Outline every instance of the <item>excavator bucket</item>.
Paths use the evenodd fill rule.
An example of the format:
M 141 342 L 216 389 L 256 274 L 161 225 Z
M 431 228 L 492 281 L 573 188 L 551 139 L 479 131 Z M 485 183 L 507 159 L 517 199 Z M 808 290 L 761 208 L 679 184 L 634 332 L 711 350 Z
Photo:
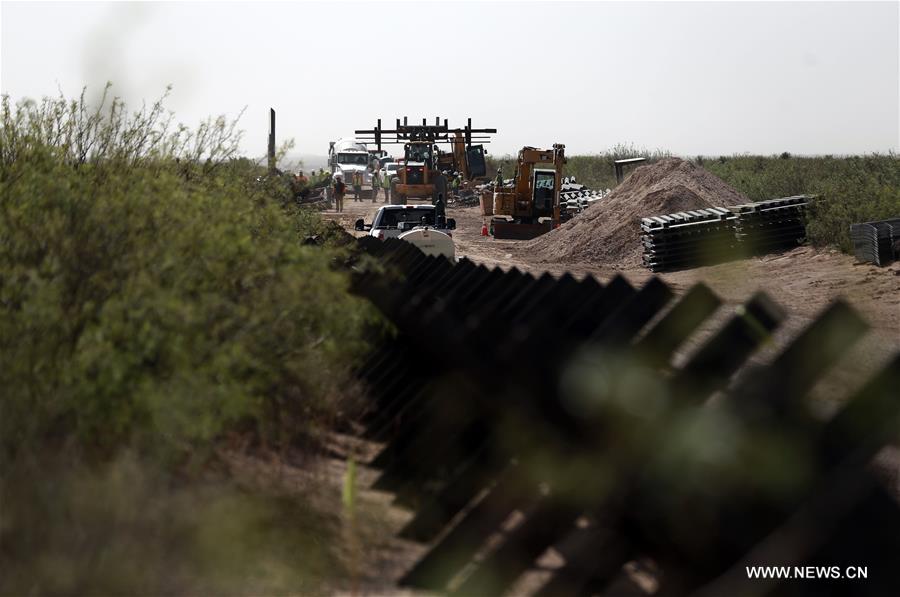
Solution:
M 529 224 L 510 222 L 503 220 L 492 220 L 493 237 L 497 239 L 505 239 L 528 240 L 549 232 L 552 228 L 552 224 L 549 220 L 542 223 Z

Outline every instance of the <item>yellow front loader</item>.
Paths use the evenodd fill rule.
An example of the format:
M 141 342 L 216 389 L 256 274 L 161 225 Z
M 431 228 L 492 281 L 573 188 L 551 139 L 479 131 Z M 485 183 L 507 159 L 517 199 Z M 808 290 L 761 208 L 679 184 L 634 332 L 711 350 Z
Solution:
M 470 118 L 464 128 L 449 129 L 446 118 L 442 124 L 438 117 L 434 125 L 429 125 L 423 118 L 422 125 L 410 124 L 406 117 L 402 122 L 397 118 L 395 130 L 382 129 L 380 118 L 374 129 L 355 131 L 358 140 L 368 144 L 374 143 L 380 151 L 383 144 L 403 144 L 404 155 L 396 176 L 391 184 L 391 202 L 397 204 L 406 204 L 409 198 L 430 199 L 434 204 L 439 199 L 446 205 L 448 198 L 448 182 L 444 172 L 459 172 L 465 182 L 485 175 L 485 164 L 483 144 L 474 145 L 472 141 L 489 142 L 489 134 L 496 133 L 496 129 L 472 129 Z M 440 152 L 438 144 L 451 144 L 452 152 Z

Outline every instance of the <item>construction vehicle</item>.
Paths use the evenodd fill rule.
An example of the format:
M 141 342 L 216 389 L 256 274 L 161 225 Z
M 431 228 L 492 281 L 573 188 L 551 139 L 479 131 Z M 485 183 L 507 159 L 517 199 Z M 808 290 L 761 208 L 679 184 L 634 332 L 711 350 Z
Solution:
M 486 172 L 483 143 L 489 142 L 488 134 L 496 133 L 496 129 L 472 129 L 470 118 L 464 128 L 450 129 L 445 118 L 442 124 L 438 117 L 433 125 L 428 125 L 424 118 L 421 125 L 410 125 L 405 116 L 402 122 L 396 119 L 396 128 L 392 130 L 382 129 L 380 118 L 374 130 L 355 130 L 358 141 L 375 144 L 380 151 L 382 144 L 404 144 L 404 153 L 397 174 L 391 181 L 391 203 L 405 205 L 409 199 L 430 199 L 434 205 L 439 199 L 446 204 L 448 197 L 447 174 L 460 174 L 464 181 L 472 181 L 485 176 Z M 438 144 L 450 144 L 451 152 L 441 152 Z M 476 146 L 472 141 L 480 141 Z
M 370 166 L 377 159 L 367 150 L 365 145 L 346 139 L 340 139 L 329 144 L 329 159 L 328 164 L 333 175 L 341 174 L 344 181 L 350 190 L 355 178 L 360 181 L 360 186 L 367 186 L 369 197 L 372 191 L 372 177 Z M 368 193 L 364 192 L 364 196 Z
M 563 167 L 566 162 L 564 144 L 554 144 L 550 150 L 525 147 L 519 152 L 516 172 L 511 185 L 496 185 L 483 191 L 481 197 L 481 209 L 483 217 L 491 217 L 491 230 L 495 239 L 530 239 L 545 233 L 558 226 L 560 221 L 560 193 Z

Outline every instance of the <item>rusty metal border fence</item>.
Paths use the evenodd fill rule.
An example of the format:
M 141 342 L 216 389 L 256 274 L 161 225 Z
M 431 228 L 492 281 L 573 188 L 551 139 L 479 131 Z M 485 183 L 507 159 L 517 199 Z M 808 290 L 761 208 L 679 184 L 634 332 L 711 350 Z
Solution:
M 722 307 L 722 300 L 701 282 L 679 296 L 656 276 L 638 288 L 619 275 L 605 284 L 586 278 L 543 276 L 426 256 L 404 241 L 358 238 L 357 251 L 379 260 L 384 271 L 355 270 L 351 291 L 370 300 L 398 330 L 356 371 L 371 395 L 371 406 L 363 418 L 366 436 L 385 445 L 371 464 L 382 471 L 373 488 L 394 493 L 396 502 L 415 511 L 399 536 L 428 545 L 425 554 L 400 580 L 401 586 L 454 595 L 498 595 L 510 591 L 551 547 L 562 559 L 531 592 L 537 595 L 601 595 L 621 579 L 624 564 L 645 556 L 656 563 L 659 595 L 900 595 L 900 508 L 867 466 L 877 451 L 897 438 L 900 427 L 900 355 L 896 355 L 827 421 L 813 415 L 805 398 L 822 376 L 865 334 L 869 326 L 845 303 L 836 301 L 766 365 L 748 365 L 749 358 L 769 340 L 786 316 L 763 292 L 752 295 L 675 368 L 674 353 Z M 725 413 L 737 433 L 753 431 L 785 438 L 773 458 L 790 463 L 805 454 L 804 465 L 779 492 L 755 483 L 753 469 L 735 479 L 689 479 L 675 490 L 655 472 L 669 465 L 690 469 L 692 457 L 674 454 L 653 430 L 675 428 L 687 419 Z M 622 367 L 640 371 L 638 387 L 654 387 L 663 398 L 652 405 L 653 417 L 644 434 L 627 430 L 613 412 L 589 401 L 577 409 L 567 402 L 573 368 L 589 376 L 588 396 L 604 395 L 604 383 L 617 379 Z M 746 566 L 861 565 L 869 569 L 866 580 L 750 579 Z

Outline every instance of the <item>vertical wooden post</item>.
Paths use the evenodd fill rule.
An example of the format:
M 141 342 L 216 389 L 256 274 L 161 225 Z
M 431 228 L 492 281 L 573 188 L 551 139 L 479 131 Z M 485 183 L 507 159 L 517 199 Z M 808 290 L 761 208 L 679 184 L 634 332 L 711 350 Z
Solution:
M 275 113 L 274 109 L 270 108 L 270 127 L 268 139 L 268 165 L 270 172 L 274 173 L 276 169 L 275 140 Z

